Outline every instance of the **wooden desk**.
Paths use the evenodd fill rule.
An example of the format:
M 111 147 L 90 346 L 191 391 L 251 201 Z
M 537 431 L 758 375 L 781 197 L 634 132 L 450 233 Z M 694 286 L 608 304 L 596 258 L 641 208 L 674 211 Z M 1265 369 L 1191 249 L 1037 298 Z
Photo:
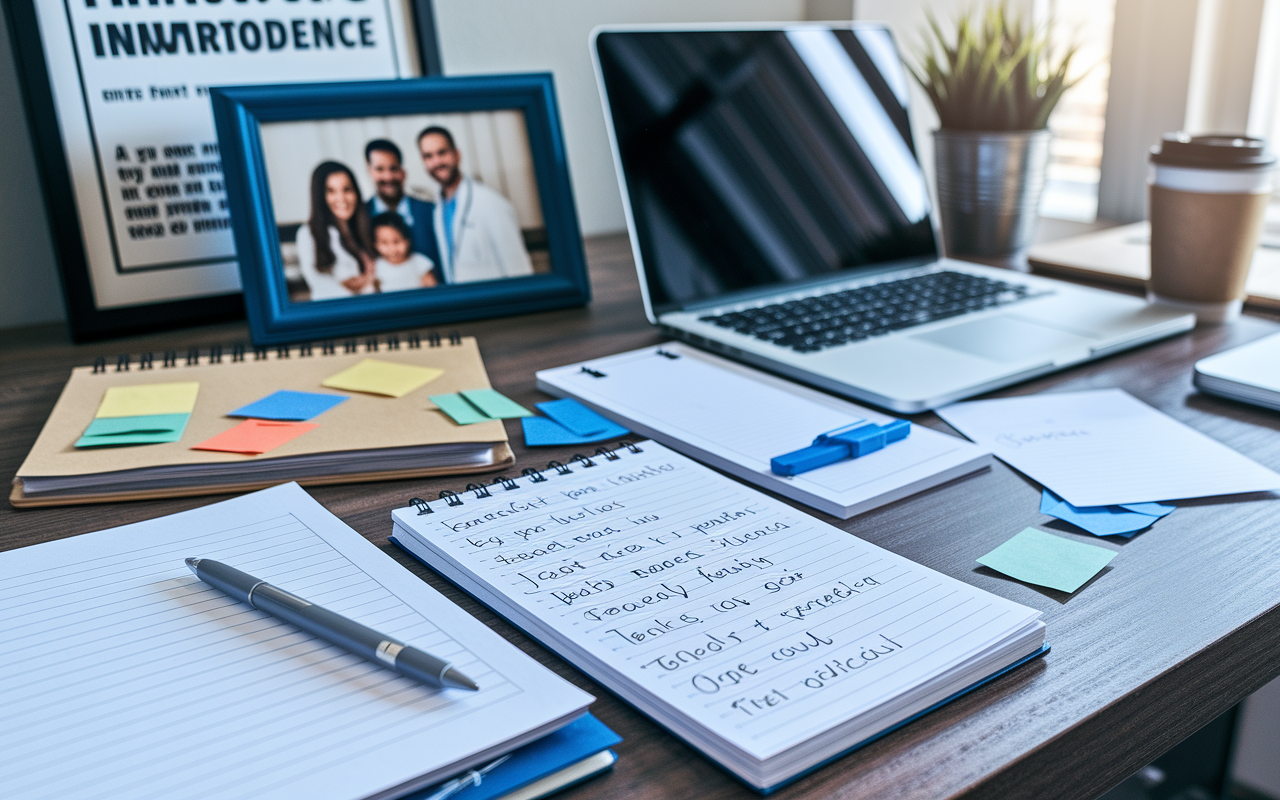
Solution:
M 827 521 L 923 564 L 1044 612 L 1053 652 L 777 793 L 776 798 L 939 798 L 963 795 L 1006 798 L 1096 797 L 1280 674 L 1280 507 L 1270 495 L 1180 504 L 1179 511 L 1129 542 L 1095 541 L 1121 553 L 1100 576 L 1073 596 L 1031 588 L 976 567 L 976 559 L 1030 524 L 1067 531 L 1038 513 L 1039 488 L 999 463 L 992 470 L 847 521 Z M 402 564 L 565 677 L 598 696 L 594 712 L 625 738 L 615 772 L 571 791 L 565 798 L 746 798 L 754 795 L 719 769 L 389 544 L 391 509 L 466 481 L 445 479 L 315 488 L 317 499 Z M 534 388 L 534 370 L 660 342 L 643 317 L 626 237 L 606 237 L 588 242 L 595 300 L 589 308 L 460 325 L 461 332 L 478 336 L 495 387 L 526 405 L 545 399 Z M 1280 417 L 1270 412 L 1197 394 L 1191 386 L 1191 364 L 1199 358 L 1280 329 L 1276 321 L 1250 316 L 1231 328 L 1201 330 L 1007 390 L 1002 395 L 1117 386 L 1272 468 L 1280 468 Z M 54 327 L 7 333 L 0 344 L 0 472 L 12 476 L 36 437 L 72 366 L 91 363 L 94 357 L 245 340 L 246 327 L 239 323 L 76 348 Z M 0 509 L 0 549 L 9 549 L 167 514 L 211 502 L 209 497 L 23 511 Z M 520 468 L 566 459 L 576 448 L 525 450 L 517 421 L 507 423 Z M 946 430 L 934 414 L 915 421 Z

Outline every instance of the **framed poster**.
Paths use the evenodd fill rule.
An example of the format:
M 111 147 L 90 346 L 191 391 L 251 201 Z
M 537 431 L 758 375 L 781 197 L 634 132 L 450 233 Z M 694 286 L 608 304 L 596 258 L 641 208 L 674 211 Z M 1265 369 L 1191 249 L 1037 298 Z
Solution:
M 5 0 L 74 339 L 80 341 L 235 317 L 242 313 L 239 274 L 208 90 L 209 85 L 407 78 L 440 71 L 429 0 L 310 0 Z

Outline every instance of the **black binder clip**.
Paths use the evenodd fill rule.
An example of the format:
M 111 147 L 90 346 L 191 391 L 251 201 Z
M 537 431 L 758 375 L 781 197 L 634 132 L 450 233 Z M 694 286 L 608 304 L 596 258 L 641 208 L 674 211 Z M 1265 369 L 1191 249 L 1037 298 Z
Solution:
M 862 420 L 821 434 L 809 446 L 771 459 L 771 471 L 777 475 L 792 476 L 847 459 L 857 458 L 879 450 L 890 444 L 908 438 L 911 424 L 905 420 L 897 420 L 883 426 Z

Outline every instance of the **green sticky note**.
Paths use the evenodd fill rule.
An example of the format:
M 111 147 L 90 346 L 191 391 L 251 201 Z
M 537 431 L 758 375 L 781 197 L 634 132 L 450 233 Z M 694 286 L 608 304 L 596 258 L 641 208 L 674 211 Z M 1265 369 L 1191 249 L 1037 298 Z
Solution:
M 502 419 L 528 417 L 535 416 L 532 412 L 493 389 L 478 389 L 460 392 L 463 397 L 487 416 L 493 419 Z
M 1118 553 L 1109 549 L 1068 539 L 1031 528 L 1027 528 L 977 561 L 981 564 L 1018 580 L 1071 593 L 1076 591 L 1105 567 Z
M 492 421 L 491 417 L 486 416 L 459 394 L 430 395 L 429 399 L 454 420 L 458 425 L 465 425 L 479 422 Z
M 175 442 L 180 440 L 190 416 L 188 413 L 99 418 L 94 419 L 75 444 L 77 448 L 133 445 Z

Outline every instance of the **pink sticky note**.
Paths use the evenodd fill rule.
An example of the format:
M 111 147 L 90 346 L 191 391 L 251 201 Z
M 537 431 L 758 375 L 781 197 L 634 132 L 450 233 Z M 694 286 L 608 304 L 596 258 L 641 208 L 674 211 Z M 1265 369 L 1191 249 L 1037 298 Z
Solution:
M 282 445 L 319 426 L 315 423 L 248 419 L 238 425 L 193 447 L 192 449 L 250 454 L 253 455 L 262 454 Z

